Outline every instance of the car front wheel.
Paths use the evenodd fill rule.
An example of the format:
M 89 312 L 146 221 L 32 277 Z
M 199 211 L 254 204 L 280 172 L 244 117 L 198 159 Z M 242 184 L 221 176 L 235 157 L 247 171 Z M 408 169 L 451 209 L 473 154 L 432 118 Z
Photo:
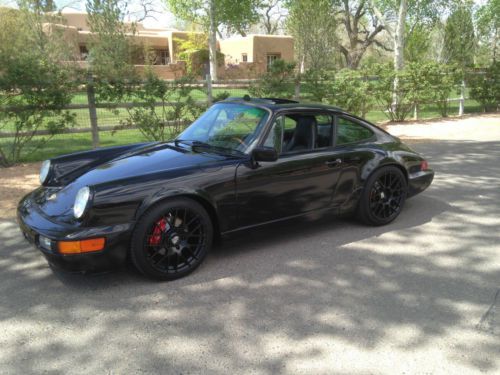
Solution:
M 131 248 L 131 259 L 134 265 L 140 272 L 149 277 L 161 280 L 173 280 L 185 276 L 197 268 L 204 259 L 212 244 L 213 228 L 210 217 L 204 208 L 198 203 L 190 199 L 180 198 L 163 202 L 147 211 L 139 221 L 132 235 Z
M 388 166 L 376 170 L 368 180 L 360 200 L 358 208 L 358 217 L 365 223 L 371 225 L 384 225 L 393 221 L 400 213 L 404 205 L 407 194 L 407 185 L 405 177 L 402 171 L 398 167 Z

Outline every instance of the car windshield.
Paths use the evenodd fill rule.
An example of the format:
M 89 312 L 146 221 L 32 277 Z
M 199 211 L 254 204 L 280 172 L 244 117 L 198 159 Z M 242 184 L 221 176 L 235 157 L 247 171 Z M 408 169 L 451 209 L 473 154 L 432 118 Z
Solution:
M 252 147 L 257 140 L 258 135 L 268 118 L 268 111 L 253 106 L 233 103 L 217 103 L 212 106 L 200 117 L 176 138 L 176 142 L 185 142 L 193 145 L 222 150 L 235 151 L 240 153 L 244 153 Z

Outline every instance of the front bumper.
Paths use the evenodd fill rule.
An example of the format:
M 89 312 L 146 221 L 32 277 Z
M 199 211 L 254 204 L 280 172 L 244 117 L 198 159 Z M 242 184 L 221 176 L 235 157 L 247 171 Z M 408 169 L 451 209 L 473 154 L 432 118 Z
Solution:
M 409 175 L 408 184 L 408 197 L 411 197 L 423 191 L 429 187 L 433 180 L 434 176 L 434 170 L 426 170 L 424 171 L 420 171 Z
M 56 222 L 46 217 L 28 195 L 20 203 L 17 210 L 17 220 L 24 237 L 42 253 L 51 265 L 72 272 L 100 272 L 110 270 L 123 265 L 129 248 L 132 223 L 90 228 L 76 227 Z M 68 241 L 88 239 L 98 237 L 105 237 L 105 247 L 102 251 L 80 254 L 59 254 L 57 247 L 57 241 Z M 41 235 L 51 240 L 50 249 L 43 247 L 39 240 Z

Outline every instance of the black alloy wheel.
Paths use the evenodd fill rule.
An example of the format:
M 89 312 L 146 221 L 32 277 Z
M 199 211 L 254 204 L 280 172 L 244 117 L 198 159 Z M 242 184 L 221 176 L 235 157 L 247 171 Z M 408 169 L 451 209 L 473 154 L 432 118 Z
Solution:
M 407 184 L 406 179 L 402 171 L 396 167 L 388 166 L 390 167 L 384 167 L 376 171 L 368 180 L 360 201 L 358 211 L 358 215 L 366 224 L 373 225 L 382 225 L 387 224 L 394 220 L 400 213 L 404 205 L 407 194 Z
M 161 280 L 173 280 L 185 276 L 198 267 L 211 247 L 213 235 L 213 227 L 209 216 L 204 208 L 194 200 L 182 198 L 167 201 L 154 207 L 144 214 L 134 231 L 132 238 L 131 255 L 132 262 L 138 270 L 147 276 Z

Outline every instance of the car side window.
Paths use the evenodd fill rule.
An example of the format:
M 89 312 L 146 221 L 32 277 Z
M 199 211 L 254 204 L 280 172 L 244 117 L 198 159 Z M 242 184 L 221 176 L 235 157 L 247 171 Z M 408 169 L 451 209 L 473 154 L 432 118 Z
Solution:
M 315 148 L 323 148 L 328 147 L 332 145 L 333 125 L 333 117 L 329 115 L 325 115 L 321 114 L 322 115 L 316 115 L 316 123 L 317 121 L 316 131 Z
M 269 133 L 264 143 L 264 147 L 274 147 L 279 155 L 282 151 L 282 143 L 284 123 L 284 116 L 280 116 L 276 118 L 272 125 Z
M 369 129 L 349 119 L 342 117 L 337 117 L 337 123 L 336 144 L 341 145 L 359 142 L 369 139 L 373 136 L 373 132 Z
M 264 143 L 264 146 L 273 147 L 280 153 L 290 153 L 328 147 L 332 145 L 333 123 L 333 117 L 329 115 L 304 113 L 304 114 L 291 113 L 277 118 L 273 124 L 271 129 Z

